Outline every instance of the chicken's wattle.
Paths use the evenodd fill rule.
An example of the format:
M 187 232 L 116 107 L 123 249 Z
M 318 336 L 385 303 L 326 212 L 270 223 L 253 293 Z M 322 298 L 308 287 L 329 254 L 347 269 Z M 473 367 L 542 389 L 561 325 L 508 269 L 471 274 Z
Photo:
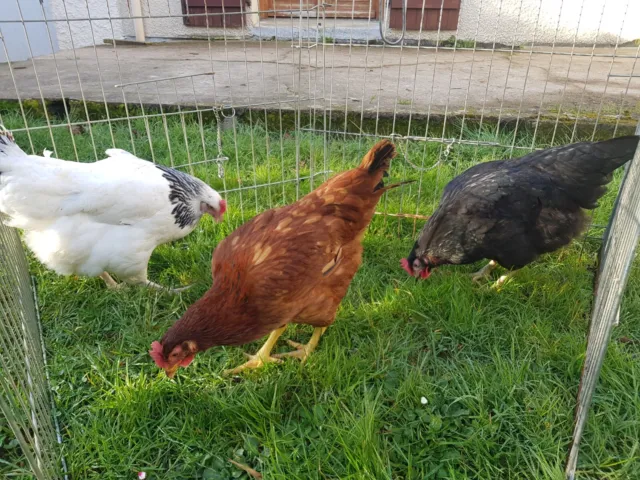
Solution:
M 401 259 L 400 263 L 402 267 L 410 276 L 415 277 L 416 275 L 409 262 L 407 258 L 402 258 L 404 259 Z M 430 275 L 430 271 L 428 267 L 423 268 L 419 273 L 419 277 L 423 279 L 427 279 Z
M 412 269 L 407 258 L 402 258 L 400 261 L 400 263 L 402 267 L 410 276 L 414 276 L 413 270 Z

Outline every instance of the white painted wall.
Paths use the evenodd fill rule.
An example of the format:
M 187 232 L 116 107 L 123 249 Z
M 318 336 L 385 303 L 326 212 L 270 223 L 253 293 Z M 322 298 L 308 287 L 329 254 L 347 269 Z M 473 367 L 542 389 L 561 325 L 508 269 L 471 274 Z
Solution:
M 567 44 L 592 45 L 596 40 L 598 44 L 615 44 L 619 36 L 621 44 L 640 38 L 640 0 L 462 0 L 458 31 L 440 32 L 440 39 L 455 35 L 460 39 L 476 40 L 485 43 L 517 44 Z M 65 19 L 117 17 L 122 19 L 61 22 L 56 24 L 60 49 L 76 48 L 102 43 L 105 38 L 130 39 L 134 37 L 133 21 L 128 18 L 130 14 L 128 0 L 50 0 L 54 18 Z M 145 30 L 148 40 L 222 37 L 225 33 L 222 29 L 189 27 L 182 24 L 180 0 L 142 0 Z M 227 38 L 241 37 L 251 33 L 251 24 L 257 22 L 257 15 L 247 15 L 248 29 L 226 29 Z M 436 39 L 437 32 L 422 32 L 421 39 Z M 258 0 L 251 0 L 251 10 L 258 10 Z M 407 38 L 418 38 L 419 32 L 407 32 Z
M 53 19 L 71 19 L 71 21 L 55 23 L 61 49 L 79 48 L 103 43 L 104 39 L 134 39 L 135 35 L 133 22 L 130 18 L 132 14 L 127 0 L 50 0 L 52 5 Z M 222 29 L 191 27 L 183 25 L 180 0 L 141 0 L 146 35 L 149 40 L 162 39 L 179 39 L 221 37 L 226 33 Z M 240 37 L 248 33 L 242 29 L 227 29 L 226 34 L 228 38 Z M 100 20 L 73 21 L 73 19 L 99 18 Z M 258 0 L 251 0 L 256 4 L 256 9 Z M 248 23 L 253 16 L 249 15 Z
M 128 19 L 122 20 L 117 17 L 129 17 L 127 0 L 50 0 L 53 19 L 64 21 L 56 22 L 56 29 L 60 48 L 64 50 L 102 44 L 105 39 L 109 38 L 124 39 L 127 25 L 130 25 L 133 33 L 133 22 Z M 96 20 L 88 21 L 87 18 L 95 18 Z M 78 22 L 77 19 L 85 19 Z
M 592 45 L 596 39 L 598 44 L 615 44 L 619 34 L 623 43 L 640 38 L 640 0 L 461 0 L 461 9 L 457 37 L 463 39 L 475 39 L 480 42 L 497 42 L 509 45 L 514 41 L 516 45 L 532 43 L 573 43 L 574 39 L 581 44 Z

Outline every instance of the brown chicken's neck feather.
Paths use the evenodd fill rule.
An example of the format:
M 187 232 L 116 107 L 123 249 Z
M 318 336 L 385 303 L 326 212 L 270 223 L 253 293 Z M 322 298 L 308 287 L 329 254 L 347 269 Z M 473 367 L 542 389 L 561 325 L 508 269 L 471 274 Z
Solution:
M 172 351 L 175 346 L 187 341 L 195 341 L 198 351 L 204 351 L 214 346 L 233 344 L 233 329 L 229 327 L 233 324 L 235 308 L 224 308 L 228 301 L 228 296 L 233 296 L 233 293 L 225 293 L 214 286 L 205 295 L 192 305 L 188 309 L 184 314 L 166 333 L 161 342 L 165 354 Z

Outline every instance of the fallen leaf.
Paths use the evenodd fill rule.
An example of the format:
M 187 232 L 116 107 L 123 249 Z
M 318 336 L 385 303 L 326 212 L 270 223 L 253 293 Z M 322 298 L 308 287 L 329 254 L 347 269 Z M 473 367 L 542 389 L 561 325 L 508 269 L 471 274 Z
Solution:
M 254 478 L 259 480 L 263 478 L 261 473 L 245 465 L 239 463 L 231 459 L 228 459 L 228 461 Z

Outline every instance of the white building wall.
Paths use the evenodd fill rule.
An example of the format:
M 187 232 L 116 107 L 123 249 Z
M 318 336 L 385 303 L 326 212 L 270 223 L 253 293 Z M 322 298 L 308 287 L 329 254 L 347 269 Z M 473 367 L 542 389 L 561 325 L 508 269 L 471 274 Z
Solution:
M 600 44 L 615 44 L 619 34 L 622 44 L 640 38 L 640 0 L 461 0 L 461 9 L 458 28 L 457 39 L 475 39 L 480 42 L 492 43 L 496 42 L 509 45 L 513 42 L 517 45 L 527 44 L 556 43 L 572 44 L 575 40 L 578 44 L 591 45 L 596 41 Z
M 105 39 L 125 39 L 126 25 L 130 25 L 133 32 L 133 22 L 127 19 L 123 20 L 118 18 L 129 16 L 127 5 L 127 0 L 50 0 L 53 19 L 67 21 L 55 22 L 59 45 L 62 50 L 102 44 Z M 89 18 L 96 19 L 91 21 L 85 20 Z
M 529 44 L 571 44 L 575 41 L 578 45 L 615 44 L 617 39 L 622 43 L 640 39 L 640 0 L 461 0 L 461 10 L 457 31 L 440 32 L 441 40 L 455 34 L 458 39 L 470 40 L 474 39 L 479 42 L 522 45 Z M 134 37 L 133 22 L 130 18 L 129 2 L 134 0 L 51 0 L 51 9 L 55 19 L 116 18 L 111 20 L 57 22 L 56 27 L 60 49 L 77 48 L 102 43 L 106 38 L 130 39 Z M 220 28 L 190 27 L 183 24 L 180 0 L 141 0 L 146 37 L 151 40 L 162 39 L 219 38 L 226 33 Z M 257 23 L 257 15 L 248 14 L 247 20 L 248 29 L 226 29 L 227 38 L 240 37 L 251 33 L 251 24 Z M 407 38 L 437 39 L 437 32 L 407 32 Z M 258 0 L 251 0 L 249 11 L 258 9 Z
M 56 27 L 61 49 L 79 48 L 103 43 L 104 39 L 133 39 L 135 35 L 134 27 L 129 4 L 131 0 L 50 0 L 54 19 L 70 19 L 71 21 L 56 22 Z M 183 24 L 180 0 L 141 0 L 142 13 L 146 36 L 149 40 L 160 39 L 177 39 L 222 37 L 225 33 L 222 28 L 188 27 Z M 228 28 L 225 35 L 229 38 L 239 37 L 249 33 L 241 29 L 232 29 Z M 251 22 L 253 15 L 247 15 L 247 25 Z M 100 20 L 89 20 L 76 21 L 93 17 Z M 256 10 L 258 0 L 253 0 Z M 253 4 L 247 9 L 252 10 Z

